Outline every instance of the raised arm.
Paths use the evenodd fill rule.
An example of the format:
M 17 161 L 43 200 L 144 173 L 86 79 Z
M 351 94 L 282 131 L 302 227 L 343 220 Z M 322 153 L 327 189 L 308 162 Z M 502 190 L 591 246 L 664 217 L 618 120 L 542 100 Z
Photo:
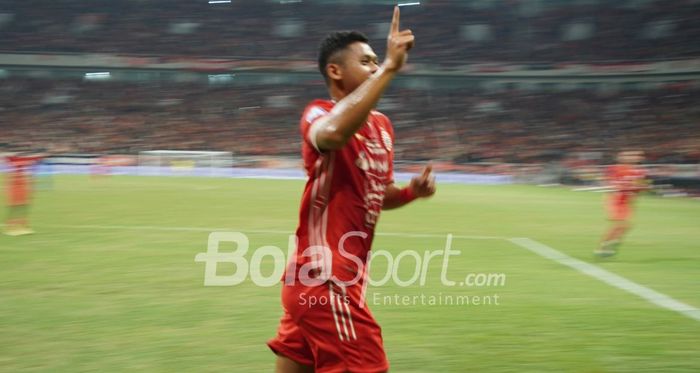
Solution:
M 345 97 L 338 101 L 329 114 L 320 119 L 315 123 L 312 135 L 318 148 L 322 150 L 330 150 L 342 148 L 363 125 L 369 113 L 376 105 L 384 91 L 405 62 L 407 58 L 407 53 L 412 47 L 414 43 L 414 37 L 411 30 L 399 31 L 399 23 L 400 13 L 399 8 L 395 6 L 387 43 L 387 51 L 385 59 L 381 66 L 365 81 L 356 89 Z

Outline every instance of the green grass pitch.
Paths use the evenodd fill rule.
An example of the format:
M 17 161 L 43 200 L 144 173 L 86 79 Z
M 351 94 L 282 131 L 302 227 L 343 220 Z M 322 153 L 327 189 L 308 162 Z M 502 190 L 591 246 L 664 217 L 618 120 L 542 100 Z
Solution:
M 440 282 L 440 260 L 430 261 L 425 285 L 402 287 L 392 282 L 369 290 L 368 301 L 383 330 L 386 351 L 395 372 L 700 372 L 700 322 L 656 305 L 517 246 L 505 239 L 480 237 L 529 237 L 580 260 L 587 261 L 694 307 L 700 308 L 700 201 L 643 196 L 638 201 L 634 227 L 616 259 L 595 261 L 590 255 L 606 227 L 601 194 L 528 186 L 483 186 L 441 185 L 435 198 L 382 214 L 373 248 L 397 255 L 404 250 L 443 250 L 448 232 L 455 235 L 451 248 L 462 252 L 449 261 L 448 277 L 456 281 L 471 273 L 505 273 L 503 286 L 443 286 Z M 235 179 L 113 177 L 96 180 L 83 176 L 58 176 L 53 181 L 53 189 L 38 190 L 30 216 L 36 235 L 17 237 L 0 236 L 0 372 L 272 372 L 274 357 L 264 342 L 274 335 L 280 314 L 279 286 L 258 287 L 249 280 L 237 286 L 204 287 L 204 265 L 193 258 L 205 250 L 211 227 L 246 233 L 250 240 L 249 259 L 255 248 L 271 244 L 287 250 L 287 234 L 295 229 L 302 181 Z M 385 295 L 420 296 L 456 295 L 487 298 L 498 294 L 498 304 L 437 306 L 372 303 Z M 410 278 L 416 262 L 404 257 L 399 268 L 399 278 Z M 372 267 L 373 278 L 386 272 L 386 261 L 378 259 Z M 234 266 L 220 265 L 219 274 L 233 274 Z M 270 274 L 274 263 L 265 260 L 262 273 Z

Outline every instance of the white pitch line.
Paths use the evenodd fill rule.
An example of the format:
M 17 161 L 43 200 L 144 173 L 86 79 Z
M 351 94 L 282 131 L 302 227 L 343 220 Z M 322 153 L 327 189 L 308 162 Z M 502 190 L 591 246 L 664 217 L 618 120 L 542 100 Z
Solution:
M 379 232 L 374 235 L 381 236 L 395 236 L 399 237 L 422 238 L 432 238 L 445 237 L 450 235 L 454 238 L 463 239 L 488 240 L 502 240 L 507 239 L 506 237 L 494 236 L 468 235 L 441 234 L 432 234 L 428 233 L 424 234 L 416 233 L 418 234 L 408 233 Z
M 294 234 L 294 231 L 274 230 L 265 230 L 245 229 L 226 227 L 179 227 L 157 226 L 140 226 L 118 225 L 43 225 L 47 227 L 75 229 L 92 229 L 115 230 L 173 231 L 194 232 L 210 232 L 233 231 L 239 231 L 243 233 L 280 234 Z M 440 238 L 447 237 L 449 234 L 414 233 L 392 232 L 376 232 L 375 236 L 388 236 L 418 238 Z M 503 240 L 507 237 L 491 236 L 469 235 L 456 235 L 452 234 L 451 237 L 459 239 L 492 240 Z
M 154 231 L 171 231 L 194 232 L 212 232 L 233 231 L 236 229 L 221 227 L 179 227 L 157 226 L 137 226 L 115 225 L 44 225 L 47 227 L 77 229 L 89 229 L 112 230 L 131 230 Z M 294 233 L 290 231 L 272 230 L 256 230 L 250 229 L 244 231 L 251 233 L 287 234 Z
M 506 240 L 538 255 L 569 267 L 617 288 L 638 296 L 657 306 L 680 313 L 690 318 L 700 321 L 700 310 L 670 297 L 594 265 L 574 258 L 546 245 L 528 238 L 511 238 L 496 236 L 462 235 L 452 235 L 453 238 L 463 239 L 494 240 Z M 183 227 L 149 226 L 105 225 L 44 225 L 48 227 L 75 229 L 131 230 L 208 232 L 223 231 L 241 231 L 245 233 L 280 234 L 293 234 L 293 231 L 275 230 L 234 229 L 229 227 L 222 228 L 212 227 Z M 447 237 L 449 234 L 437 234 L 425 233 L 379 232 L 374 235 L 419 238 L 438 238 Z
M 692 306 L 676 300 L 668 296 L 627 279 L 621 276 L 589 263 L 571 257 L 555 249 L 536 241 L 526 238 L 511 238 L 509 241 L 538 255 L 569 267 L 603 282 L 617 288 L 638 296 L 657 306 L 679 313 L 700 322 L 700 310 Z

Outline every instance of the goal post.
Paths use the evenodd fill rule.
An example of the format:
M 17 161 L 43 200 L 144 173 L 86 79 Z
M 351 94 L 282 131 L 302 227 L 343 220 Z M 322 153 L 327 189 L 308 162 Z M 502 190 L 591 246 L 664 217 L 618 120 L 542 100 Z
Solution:
M 139 174 L 144 175 L 218 176 L 225 176 L 227 171 L 233 166 L 233 157 L 231 152 L 219 151 L 190 151 L 168 150 L 139 151 L 138 160 Z

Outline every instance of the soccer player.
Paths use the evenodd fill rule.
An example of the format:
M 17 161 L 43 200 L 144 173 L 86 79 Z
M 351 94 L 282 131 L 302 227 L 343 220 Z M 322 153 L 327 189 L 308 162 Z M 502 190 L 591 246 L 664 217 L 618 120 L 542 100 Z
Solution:
M 599 246 L 594 252 L 595 255 L 602 257 L 612 256 L 617 253 L 617 248 L 626 232 L 632 227 L 629 222 L 632 212 L 632 206 L 636 195 L 641 191 L 647 189 L 646 177 L 645 171 L 635 166 L 643 159 L 643 153 L 640 151 L 624 151 L 619 153 L 618 158 L 618 164 L 609 167 L 607 171 L 607 179 L 610 186 L 613 190 L 609 195 L 607 202 L 608 214 L 612 225 L 604 236 Z
M 11 236 L 17 236 L 35 233 L 28 225 L 28 212 L 32 189 L 31 168 L 41 160 L 41 156 L 14 155 L 6 157 L 6 163 L 9 167 L 9 171 L 6 175 L 6 179 L 7 201 L 9 210 L 4 233 Z
M 276 372 L 386 372 L 389 366 L 384 352 L 381 330 L 364 302 L 367 271 L 366 265 L 375 227 L 381 210 L 401 207 L 418 198 L 429 197 L 435 193 L 435 180 L 429 165 L 403 189 L 396 186 L 393 179 L 393 128 L 388 118 L 374 109 L 382 94 L 405 63 L 408 51 L 414 46 L 414 36 L 410 30 L 399 31 L 399 8 L 395 7 L 388 37 L 386 56 L 381 66 L 365 35 L 358 32 L 335 32 L 326 37 L 320 47 L 319 68 L 326 81 L 331 100 L 315 100 L 308 105 L 302 115 L 300 127 L 303 138 L 302 154 L 308 177 L 300 208 L 296 253 L 290 259 L 284 278 L 281 297 L 284 310 L 276 336 L 267 343 L 277 356 Z

